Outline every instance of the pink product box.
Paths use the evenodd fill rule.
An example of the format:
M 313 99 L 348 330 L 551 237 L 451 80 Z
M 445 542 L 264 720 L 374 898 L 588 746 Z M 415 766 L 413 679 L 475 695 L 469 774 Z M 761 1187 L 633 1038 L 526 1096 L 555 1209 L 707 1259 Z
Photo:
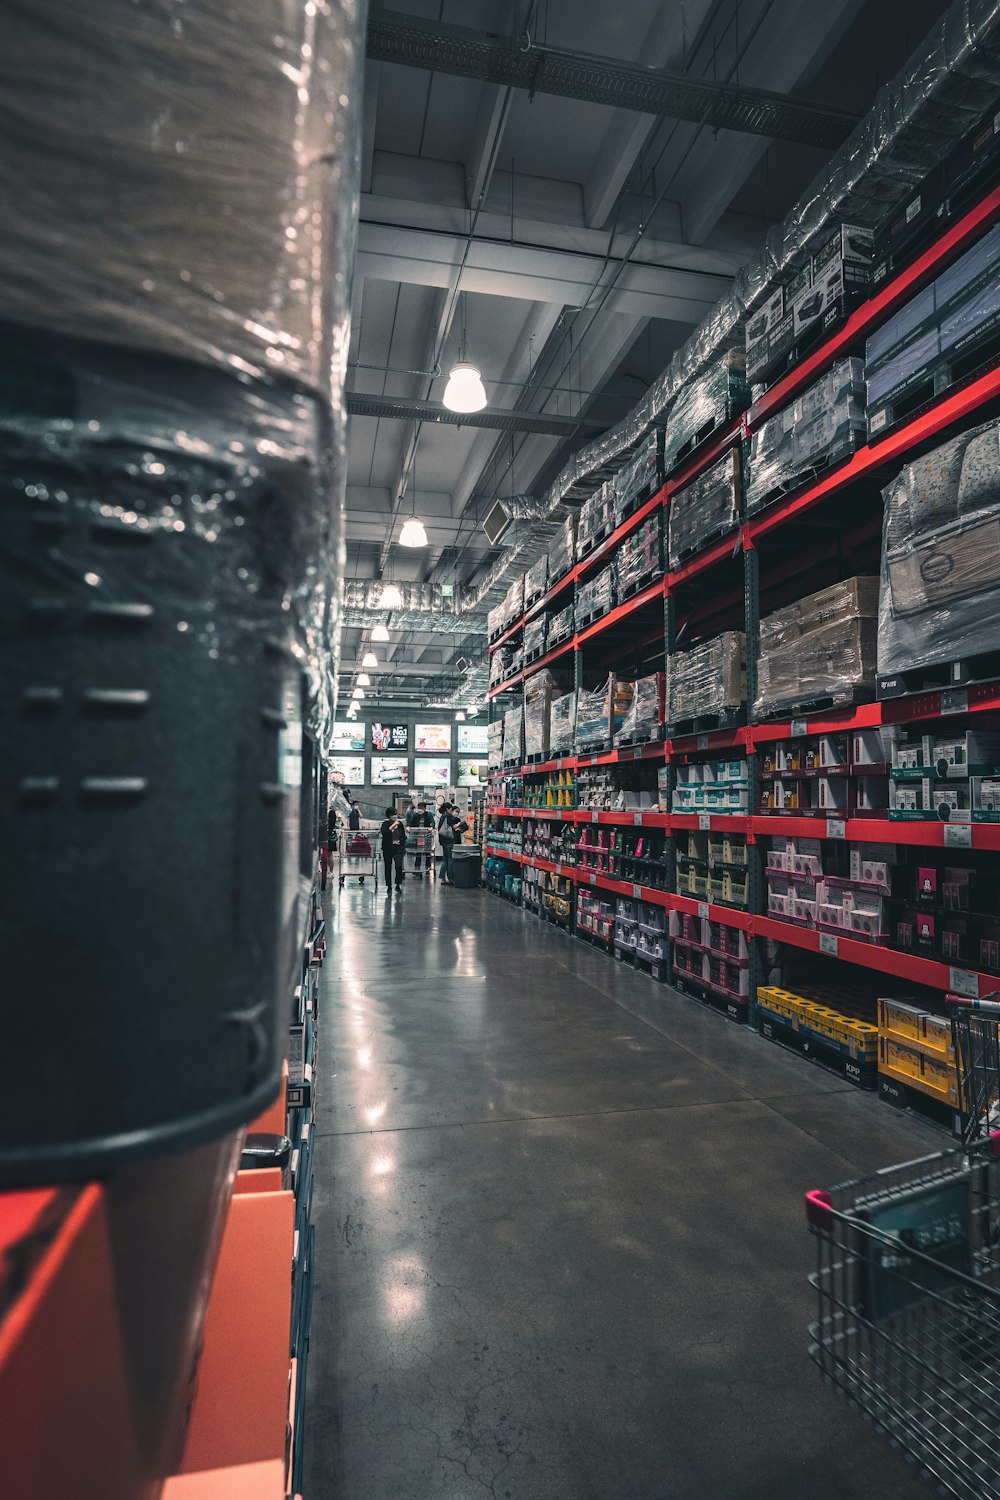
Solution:
M 817 902 L 817 925 L 821 927 L 829 927 L 844 930 L 848 925 L 847 914 L 843 907 L 822 902 Z
M 779 916 L 788 916 L 790 913 L 789 909 L 790 905 L 790 897 L 769 890 L 768 895 L 768 909 L 769 913 Z
M 792 872 L 796 875 L 804 875 L 815 877 L 822 875 L 822 860 L 820 854 L 802 853 L 795 853 L 792 857 Z
M 810 926 L 814 925 L 817 917 L 817 900 L 807 900 L 796 897 L 792 901 L 790 914 L 794 921 Z

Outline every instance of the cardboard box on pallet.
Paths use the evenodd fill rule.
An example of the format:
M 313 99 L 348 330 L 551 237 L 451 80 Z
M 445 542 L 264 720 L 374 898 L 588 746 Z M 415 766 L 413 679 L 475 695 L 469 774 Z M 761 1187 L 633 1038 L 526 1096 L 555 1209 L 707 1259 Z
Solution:
M 858 577 L 819 591 L 761 620 L 759 641 L 758 690 L 753 712 L 760 717 L 818 699 L 832 698 L 835 702 L 868 690 L 874 696 L 877 636 L 876 627 L 878 579 Z
M 746 506 L 750 512 L 760 509 L 775 496 L 793 487 L 800 477 L 845 457 L 864 441 L 866 432 L 864 366 L 858 358 L 841 360 L 789 404 L 762 423 L 752 434 L 747 462 Z
M 739 448 L 725 454 L 672 496 L 669 508 L 669 551 L 671 568 L 679 567 L 682 560 L 696 551 L 700 542 L 710 540 L 735 528 L 739 522 L 742 492 L 742 466 Z
M 745 637 L 741 631 L 724 633 L 689 650 L 672 652 L 667 659 L 667 705 L 666 716 L 668 724 L 703 715 L 724 715 L 728 712 L 738 710 L 745 700 Z

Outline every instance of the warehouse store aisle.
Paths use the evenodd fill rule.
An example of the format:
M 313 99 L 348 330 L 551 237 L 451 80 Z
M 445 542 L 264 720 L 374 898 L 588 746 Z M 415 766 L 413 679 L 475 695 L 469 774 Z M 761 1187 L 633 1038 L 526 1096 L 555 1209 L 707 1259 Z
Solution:
M 492 896 L 410 881 L 399 900 L 355 889 L 332 896 L 330 956 L 325 970 L 315 1172 L 316 1282 L 309 1375 L 305 1494 L 328 1500 L 462 1500 L 485 1495 L 506 1500 L 839 1500 L 930 1496 L 930 1487 L 822 1382 L 806 1355 L 813 1248 L 804 1225 L 802 1191 L 935 1149 L 936 1137 L 916 1123 Z

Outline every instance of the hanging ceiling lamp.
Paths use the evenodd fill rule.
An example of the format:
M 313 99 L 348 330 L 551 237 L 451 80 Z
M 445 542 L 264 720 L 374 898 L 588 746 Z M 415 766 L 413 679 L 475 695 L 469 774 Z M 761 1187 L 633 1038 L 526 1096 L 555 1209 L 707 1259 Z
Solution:
M 466 711 L 469 717 L 474 717 L 480 712 L 480 705 L 477 703 L 468 704 Z
M 367 672 L 361 672 L 357 678 L 357 682 L 360 687 L 366 687 L 371 685 L 371 679 Z
M 462 413 L 470 413 L 482 410 L 488 404 L 480 369 L 472 363 L 460 362 L 452 366 L 442 400 L 444 406 L 450 410 Z
M 426 531 L 421 520 L 414 515 L 405 521 L 400 534 L 400 544 L 410 548 L 421 548 L 427 546 L 428 542 Z
M 357 701 L 364 700 L 365 696 L 364 690 L 359 685 L 352 690 L 352 700 Z
M 387 643 L 389 640 L 389 632 L 387 626 L 382 623 L 378 623 L 373 627 L 372 634 L 372 641 L 378 643 Z
M 385 584 L 379 599 L 379 608 L 393 609 L 402 607 L 402 597 L 399 587 L 390 582 Z
M 378 659 L 374 652 L 370 651 L 365 651 L 362 661 L 362 666 L 365 670 L 378 668 Z
M 464 722 L 466 717 L 465 712 L 460 709 L 456 711 L 455 716 L 456 721 L 460 722 Z

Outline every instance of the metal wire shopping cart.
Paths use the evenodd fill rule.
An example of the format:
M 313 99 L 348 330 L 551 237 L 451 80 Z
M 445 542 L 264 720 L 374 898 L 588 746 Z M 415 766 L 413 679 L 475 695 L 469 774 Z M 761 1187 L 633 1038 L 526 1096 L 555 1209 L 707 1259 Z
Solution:
M 967 1145 L 1000 1128 L 1000 1006 L 998 991 L 980 1000 L 953 995 L 945 996 L 950 1011 L 962 1124 L 962 1142 Z
M 353 878 L 362 886 L 368 878 L 376 889 L 378 884 L 378 860 L 377 855 L 379 839 L 377 824 L 364 822 L 358 831 L 339 829 L 337 838 L 336 871 L 338 888 L 343 888 L 347 880 Z
M 435 832 L 433 828 L 419 827 L 407 827 L 406 832 L 406 843 L 404 853 L 404 872 L 409 875 L 421 876 L 426 872 L 429 876 L 433 870 Z
M 938 1481 L 944 1493 L 966 1500 L 1000 1500 L 1000 1145 L 999 1132 L 965 1150 L 957 1148 L 887 1169 L 873 1176 L 806 1195 L 807 1219 L 817 1247 L 816 1271 L 810 1278 L 818 1299 L 816 1322 L 810 1326 L 810 1354 L 824 1375 Z

